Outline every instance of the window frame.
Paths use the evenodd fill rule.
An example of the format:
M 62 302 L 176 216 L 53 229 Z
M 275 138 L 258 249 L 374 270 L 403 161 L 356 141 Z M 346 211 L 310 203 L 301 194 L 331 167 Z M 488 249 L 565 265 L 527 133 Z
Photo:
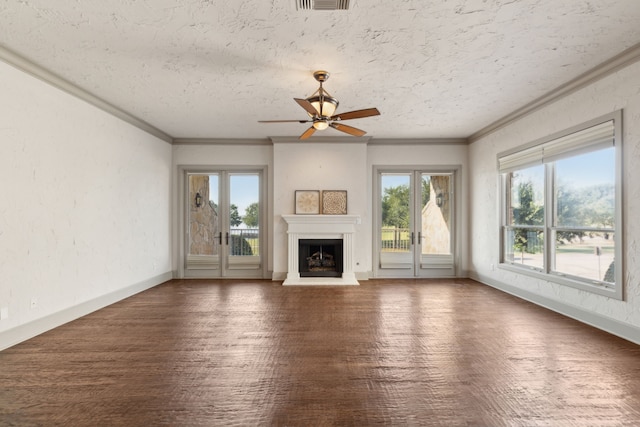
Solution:
M 624 234 L 622 187 L 623 168 L 622 159 L 622 109 L 597 118 L 518 147 L 498 154 L 497 159 L 500 195 L 500 214 L 498 268 L 510 271 L 620 300 L 624 300 L 624 260 L 623 256 Z M 557 227 L 555 219 L 556 211 L 555 206 L 556 201 L 554 183 L 554 169 L 556 157 L 544 162 L 541 158 L 537 164 L 543 163 L 544 169 L 544 224 L 543 265 L 542 269 L 527 265 L 521 266 L 506 259 L 506 230 L 510 228 L 522 228 L 507 223 L 508 218 L 507 214 L 509 195 L 508 171 L 501 170 L 501 164 L 521 154 L 526 161 L 522 164 L 511 167 L 511 171 L 525 168 L 533 164 L 527 162 L 532 158 L 531 153 L 535 153 L 545 144 L 549 145 L 560 139 L 610 121 L 613 122 L 613 145 L 615 152 L 615 217 L 614 236 L 615 282 L 611 284 L 555 271 L 555 252 L 553 246 L 556 231 L 560 229 L 581 227 Z M 571 157 L 601 149 L 596 147 L 575 147 L 564 152 L 564 157 Z M 593 231 L 602 232 L 600 228 L 594 227 Z

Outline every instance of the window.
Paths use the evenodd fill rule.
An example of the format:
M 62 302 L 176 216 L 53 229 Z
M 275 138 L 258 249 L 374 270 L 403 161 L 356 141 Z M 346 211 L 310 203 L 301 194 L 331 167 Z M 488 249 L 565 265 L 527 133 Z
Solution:
M 502 188 L 501 267 L 616 298 L 622 299 L 621 167 L 621 111 L 612 114 L 498 156 Z
M 507 222 L 505 226 L 505 261 L 512 263 L 517 263 L 521 265 L 540 270 L 544 268 L 543 246 L 544 236 L 544 169 L 541 165 L 521 169 L 508 173 L 506 177 L 509 190 L 507 197 Z

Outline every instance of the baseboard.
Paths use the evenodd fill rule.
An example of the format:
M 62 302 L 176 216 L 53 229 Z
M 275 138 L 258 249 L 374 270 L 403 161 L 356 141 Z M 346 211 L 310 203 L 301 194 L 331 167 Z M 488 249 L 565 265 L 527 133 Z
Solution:
M 359 281 L 365 281 L 369 280 L 370 276 L 369 272 L 355 272 L 356 279 Z
M 163 283 L 173 278 L 173 271 L 162 274 L 113 292 L 71 307 L 2 332 L 0 334 L 0 351 L 22 342 L 100 309 Z
M 640 344 L 640 328 L 601 315 L 560 301 L 551 299 L 504 283 L 485 276 L 474 273 L 470 273 L 469 278 L 543 307 L 596 328 L 637 344 Z
M 272 275 L 272 280 L 275 281 L 283 281 L 286 279 L 287 275 L 287 273 L 285 272 L 273 272 Z

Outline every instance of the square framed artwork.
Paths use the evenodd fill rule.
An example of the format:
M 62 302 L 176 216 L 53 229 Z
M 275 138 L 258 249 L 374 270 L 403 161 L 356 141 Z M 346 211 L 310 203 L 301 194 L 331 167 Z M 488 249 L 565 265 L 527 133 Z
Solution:
M 309 215 L 316 214 L 320 214 L 320 190 L 295 190 L 295 214 L 305 214 Z
M 322 213 L 329 215 L 343 215 L 347 214 L 347 191 L 341 190 L 327 190 L 322 192 Z

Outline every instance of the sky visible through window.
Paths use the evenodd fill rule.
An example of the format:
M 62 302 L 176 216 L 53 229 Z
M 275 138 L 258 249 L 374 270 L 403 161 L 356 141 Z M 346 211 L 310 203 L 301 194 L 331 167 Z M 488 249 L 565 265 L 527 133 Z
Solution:
M 235 204 L 238 208 L 238 212 L 242 218 L 247 208 L 250 204 L 259 202 L 259 178 L 257 174 L 230 174 L 230 190 L 231 198 L 230 203 Z M 210 175 L 209 179 L 210 187 L 210 198 L 214 203 L 219 204 L 219 194 L 218 175 Z
M 605 149 L 556 161 L 558 168 L 562 168 L 563 173 L 571 177 L 571 185 L 575 187 L 588 187 L 601 184 L 606 184 L 615 185 L 615 149 L 613 147 Z
M 384 173 L 382 176 L 382 189 L 390 188 L 394 188 L 403 185 L 409 185 L 409 174 L 391 174 Z

